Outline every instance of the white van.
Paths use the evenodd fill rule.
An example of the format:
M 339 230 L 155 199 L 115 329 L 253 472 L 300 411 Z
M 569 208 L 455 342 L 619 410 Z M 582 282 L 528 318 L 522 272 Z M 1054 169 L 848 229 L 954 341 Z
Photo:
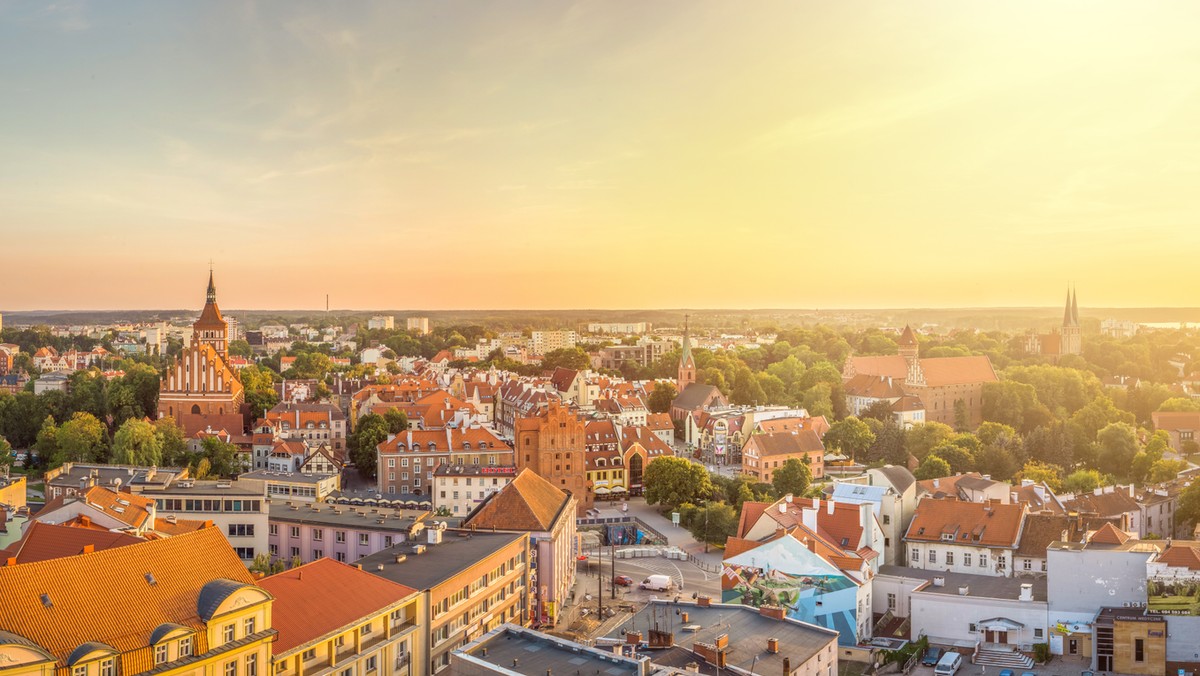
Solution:
M 953 676 L 962 665 L 962 655 L 953 651 L 945 653 L 934 668 L 934 674 L 937 676 Z
M 672 581 L 669 575 L 650 575 L 639 585 L 641 589 L 656 591 L 666 591 L 670 589 L 672 585 Z

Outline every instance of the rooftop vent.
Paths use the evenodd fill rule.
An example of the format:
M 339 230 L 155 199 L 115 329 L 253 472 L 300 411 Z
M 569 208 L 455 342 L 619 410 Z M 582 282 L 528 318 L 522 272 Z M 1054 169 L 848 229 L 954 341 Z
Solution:
M 43 606 L 48 609 L 54 607 L 50 597 L 47 593 L 40 594 L 40 600 Z
M 157 586 L 157 581 L 153 574 L 148 572 L 143 575 L 147 583 L 152 586 Z

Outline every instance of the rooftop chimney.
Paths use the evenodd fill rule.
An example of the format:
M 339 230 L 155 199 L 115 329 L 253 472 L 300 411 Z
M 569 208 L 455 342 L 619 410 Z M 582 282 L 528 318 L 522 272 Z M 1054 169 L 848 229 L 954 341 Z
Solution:
M 790 676 L 791 672 L 791 665 L 789 657 L 785 657 L 783 663 L 783 676 Z
M 828 515 L 833 515 L 835 511 L 835 503 L 831 500 L 826 501 L 826 510 Z
M 1032 583 L 1022 583 L 1020 593 L 1018 600 L 1022 602 L 1032 602 L 1033 598 Z
M 779 652 L 779 639 L 772 637 L 767 639 L 767 650 L 769 653 L 776 654 Z

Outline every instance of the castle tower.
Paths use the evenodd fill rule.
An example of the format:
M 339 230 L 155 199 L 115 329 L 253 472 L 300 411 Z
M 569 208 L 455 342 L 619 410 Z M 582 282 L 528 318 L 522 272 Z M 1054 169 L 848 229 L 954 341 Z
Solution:
M 204 344 L 211 345 L 224 362 L 228 360 L 228 325 L 221 315 L 216 299 L 216 293 L 213 274 L 210 268 L 210 277 L 206 293 L 206 303 L 199 318 L 193 325 L 193 344 L 199 345 Z
M 1082 347 L 1082 338 L 1078 312 L 1077 292 L 1069 288 L 1066 302 L 1060 340 L 1060 354 L 1080 354 Z
M 688 326 L 688 316 L 685 315 L 685 327 L 682 345 L 682 352 L 678 369 L 677 384 L 677 390 L 681 393 L 690 385 L 696 382 L 696 368 L 694 358 L 691 352 L 690 337 Z
M 898 354 L 906 360 L 907 369 L 906 384 L 912 386 L 921 386 L 925 384 L 924 375 L 920 365 L 919 352 L 919 345 L 910 326 L 906 325 L 904 330 L 898 342 Z

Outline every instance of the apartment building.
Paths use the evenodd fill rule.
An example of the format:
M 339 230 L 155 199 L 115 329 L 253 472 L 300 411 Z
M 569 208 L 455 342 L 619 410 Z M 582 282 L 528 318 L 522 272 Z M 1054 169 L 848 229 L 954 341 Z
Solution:
M 364 557 L 420 537 L 424 529 L 428 511 L 417 510 L 272 500 L 269 505 L 268 552 L 274 558 L 290 561 L 297 558 L 305 563 L 325 558 L 351 564 Z

